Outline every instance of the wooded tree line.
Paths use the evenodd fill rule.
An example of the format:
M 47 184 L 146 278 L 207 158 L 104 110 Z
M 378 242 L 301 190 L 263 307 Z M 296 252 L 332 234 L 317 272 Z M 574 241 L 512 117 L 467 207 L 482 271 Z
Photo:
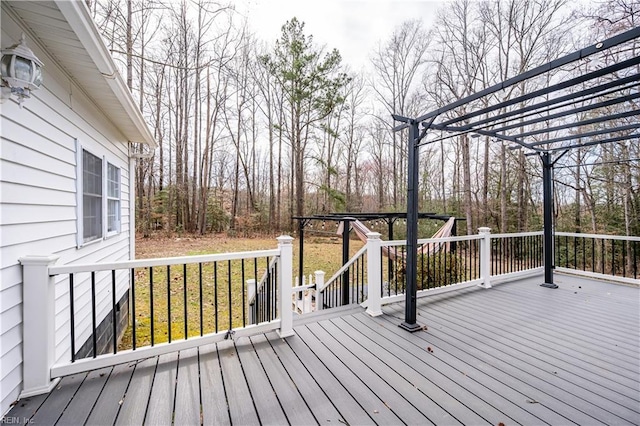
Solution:
M 404 22 L 389 35 L 382 35 L 366 69 L 356 73 L 345 64 L 338 49 L 323 48 L 295 17 L 284 24 L 278 40 L 259 40 L 250 30 L 250 21 L 231 6 L 205 0 L 171 2 L 159 0 L 86 0 L 159 144 L 149 159 L 139 161 L 135 176 L 138 229 L 146 235 L 153 230 L 199 232 L 277 232 L 293 229 L 293 216 L 350 211 L 406 211 L 407 131 L 394 132 L 391 113 L 414 117 L 546 62 L 637 25 L 640 4 L 631 0 L 609 0 L 590 9 L 579 10 L 566 0 L 451 1 L 443 4 L 431 28 L 418 19 Z M 466 216 L 467 232 L 473 234 L 478 226 L 490 226 L 496 233 L 541 229 L 541 167 L 537 158 L 528 157 L 499 141 L 465 134 L 422 147 L 420 158 L 420 210 Z M 574 150 L 555 173 L 556 212 L 559 230 L 640 235 L 640 149 L 636 140 Z M 509 88 L 504 100 L 533 89 L 523 83 Z M 637 56 L 640 45 L 627 46 Z

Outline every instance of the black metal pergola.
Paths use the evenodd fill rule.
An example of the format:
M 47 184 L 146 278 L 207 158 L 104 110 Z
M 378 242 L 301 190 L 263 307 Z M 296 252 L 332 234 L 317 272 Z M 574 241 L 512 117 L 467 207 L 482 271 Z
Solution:
M 394 225 L 397 220 L 407 218 L 407 213 L 403 212 L 343 212 L 339 213 L 331 213 L 323 215 L 301 216 L 294 216 L 293 219 L 298 221 L 298 234 L 299 246 L 298 269 L 300 278 L 304 276 L 304 241 L 305 229 L 307 225 L 314 221 L 331 221 L 343 224 L 342 241 L 342 265 L 345 265 L 349 260 L 350 242 L 350 226 L 351 222 L 357 220 L 364 221 L 379 220 L 384 222 L 387 226 L 389 240 L 393 240 L 394 236 Z M 428 212 L 420 212 L 416 214 L 417 219 L 429 219 L 436 220 L 447 221 L 453 216 L 445 214 L 439 214 Z M 343 287 L 342 304 L 348 304 L 349 297 L 348 286 Z M 455 236 L 457 231 L 457 222 L 465 220 L 467 218 L 455 218 L 452 234 Z M 349 272 L 348 270 L 343 273 L 343 282 L 349 282 Z
M 510 149 L 526 149 L 528 155 L 537 155 L 541 160 L 543 171 L 544 248 L 544 287 L 557 288 L 553 281 L 553 168 L 555 163 L 570 150 L 592 146 L 634 140 L 640 137 L 638 116 L 640 111 L 635 103 L 640 96 L 640 58 L 629 43 L 640 37 L 640 26 L 540 66 L 415 118 L 393 115 L 393 119 L 401 123 L 394 130 L 408 129 L 407 240 L 405 319 L 400 326 L 410 332 L 423 329 L 416 322 L 417 224 L 418 200 L 419 152 L 421 146 L 466 134 L 477 134 L 513 144 Z M 504 91 L 515 85 L 521 85 L 520 95 L 509 99 Z M 538 88 L 527 92 L 527 85 Z M 577 65 L 581 65 L 583 69 L 579 74 Z M 578 119 L 579 114 L 586 118 Z

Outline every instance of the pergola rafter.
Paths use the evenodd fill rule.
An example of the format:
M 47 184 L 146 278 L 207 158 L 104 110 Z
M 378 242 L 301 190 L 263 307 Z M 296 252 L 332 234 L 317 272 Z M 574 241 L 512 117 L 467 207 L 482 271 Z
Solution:
M 515 144 L 511 149 L 525 149 L 540 158 L 543 166 L 544 246 L 545 282 L 541 285 L 552 288 L 558 287 L 553 283 L 553 226 L 552 221 L 553 199 L 552 185 L 554 164 L 570 150 L 638 139 L 640 135 L 637 117 L 640 113 L 637 102 L 640 97 L 639 72 L 640 60 L 626 44 L 640 38 L 640 26 L 540 66 L 415 118 L 392 115 L 393 119 L 402 123 L 393 130 L 408 129 L 407 242 L 405 320 L 400 326 L 409 331 L 423 329 L 416 322 L 416 296 L 418 184 L 420 146 L 465 134 L 476 134 Z M 526 82 L 546 77 L 547 85 L 530 91 L 523 90 L 519 95 L 511 98 L 506 94 L 508 89 L 519 84 L 526 89 Z M 427 138 L 432 131 L 450 132 L 435 138 Z M 578 67 L 567 68 L 583 60 L 584 70 L 578 75 Z M 609 54 L 607 66 L 599 55 Z

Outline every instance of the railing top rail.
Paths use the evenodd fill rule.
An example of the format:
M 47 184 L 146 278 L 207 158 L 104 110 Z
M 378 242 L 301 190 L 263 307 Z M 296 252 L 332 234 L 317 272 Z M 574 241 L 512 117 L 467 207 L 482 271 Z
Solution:
M 322 291 L 336 280 L 340 276 L 360 257 L 367 251 L 367 246 L 365 245 L 346 263 L 328 280 L 324 284 L 321 288 L 317 288 L 316 291 Z
M 458 242 L 482 239 L 484 236 L 473 234 L 475 235 L 470 235 L 450 237 L 433 238 L 425 239 L 419 239 L 418 244 L 442 243 L 447 242 Z M 390 241 L 382 241 L 382 246 L 390 247 L 393 246 L 403 246 L 407 244 L 407 240 L 394 240 Z
M 566 232 L 557 232 L 555 233 L 557 236 L 580 237 L 584 238 L 605 239 L 619 240 L 632 241 L 640 241 L 640 237 L 636 236 L 623 236 L 617 235 L 595 234 L 574 233 Z
M 174 265 L 205 263 L 219 261 L 250 259 L 260 257 L 280 256 L 280 249 L 272 249 L 270 250 L 224 253 L 204 255 L 187 256 L 163 258 L 144 259 L 114 262 L 78 264 L 54 266 L 49 267 L 49 275 L 69 274 L 81 272 L 102 271 L 161 266 Z
M 510 233 L 490 234 L 491 239 L 492 238 L 511 238 L 520 237 L 535 236 L 539 236 L 543 235 L 543 231 L 532 231 L 530 232 Z
M 295 293 L 296 292 L 301 292 L 305 290 L 312 289 L 314 289 L 316 286 L 315 282 L 311 284 L 309 284 L 298 286 L 296 286 L 292 287 L 292 291 Z

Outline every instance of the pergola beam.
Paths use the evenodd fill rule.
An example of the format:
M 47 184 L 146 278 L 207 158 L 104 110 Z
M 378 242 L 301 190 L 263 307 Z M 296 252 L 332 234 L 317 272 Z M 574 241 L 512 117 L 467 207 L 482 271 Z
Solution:
M 640 137 L 635 134 L 559 147 L 549 147 L 550 144 L 573 138 L 528 142 L 524 139 L 535 135 L 607 122 L 614 124 L 608 128 L 609 132 L 634 130 L 634 123 L 620 123 L 616 121 L 640 114 L 636 105 L 629 106 L 625 112 L 594 117 L 577 122 L 573 121 L 553 126 L 546 125 L 543 129 L 524 132 L 516 135 L 507 135 L 505 131 L 547 121 L 569 118 L 573 115 L 624 103 L 630 103 L 640 97 L 640 93 L 633 89 L 640 78 L 636 70 L 632 75 L 619 77 L 620 71 L 640 64 L 640 56 L 632 56 L 610 65 L 514 98 L 475 110 L 469 106 L 476 101 L 489 97 L 514 85 L 548 73 L 559 68 L 640 37 L 640 26 L 540 66 L 434 110 L 415 119 L 393 115 L 393 119 L 402 123 L 398 128 L 409 128 L 407 192 L 407 250 L 405 304 L 405 319 L 400 326 L 410 332 L 422 329 L 416 322 L 416 300 L 415 296 L 417 267 L 415 256 L 417 252 L 417 215 L 418 153 L 421 138 L 425 136 L 428 129 L 442 130 L 462 134 L 475 132 L 479 134 L 515 143 L 539 155 L 543 163 L 544 247 L 545 286 L 556 287 L 553 281 L 553 202 L 552 177 L 554 164 L 571 149 L 615 142 Z M 558 97 L 529 105 L 523 103 L 562 90 L 567 90 Z M 467 110 L 454 118 L 450 118 L 437 122 L 436 118 L 467 105 Z M 581 137 L 592 137 L 607 133 L 598 129 L 588 129 Z M 473 118 L 489 115 L 495 111 L 499 111 L 498 115 L 469 122 Z M 605 83 L 597 80 L 610 74 L 612 80 Z M 547 113 L 561 108 L 568 108 L 553 114 Z M 535 116 L 532 120 L 523 121 L 524 117 Z M 509 107 L 513 107 L 512 111 L 500 112 Z M 554 160 L 553 154 L 563 150 Z M 576 103 L 584 103 L 579 107 L 572 107 Z M 506 125 L 516 119 L 521 122 Z M 421 122 L 424 126 L 419 134 Z M 425 143 L 433 143 L 433 139 Z M 571 135 L 575 138 L 581 135 Z
M 640 56 L 628 59 L 628 60 L 605 67 L 584 75 L 541 89 L 499 103 L 446 121 L 438 124 L 446 126 L 465 121 L 475 117 L 485 115 L 491 112 L 505 108 L 514 105 L 520 104 L 529 100 L 561 90 L 576 86 L 591 80 L 640 64 Z M 527 107 L 514 110 L 505 114 L 508 116 L 513 115 L 521 115 Z M 569 99 L 576 99 L 580 97 L 579 92 L 565 96 L 564 98 Z M 622 85 L 621 80 L 617 80 L 609 84 L 618 85 Z M 467 130 L 466 126 L 462 126 L 459 130 Z M 490 118 L 489 120 L 495 120 L 495 118 Z M 637 75 L 632 76 L 637 79 Z
M 634 39 L 640 37 L 640 26 L 603 41 L 582 49 L 578 51 L 555 60 L 497 84 L 430 112 L 417 118 L 416 121 L 421 122 L 439 116 L 456 108 L 495 93 L 516 84 L 527 80 L 550 71 L 610 48 Z

